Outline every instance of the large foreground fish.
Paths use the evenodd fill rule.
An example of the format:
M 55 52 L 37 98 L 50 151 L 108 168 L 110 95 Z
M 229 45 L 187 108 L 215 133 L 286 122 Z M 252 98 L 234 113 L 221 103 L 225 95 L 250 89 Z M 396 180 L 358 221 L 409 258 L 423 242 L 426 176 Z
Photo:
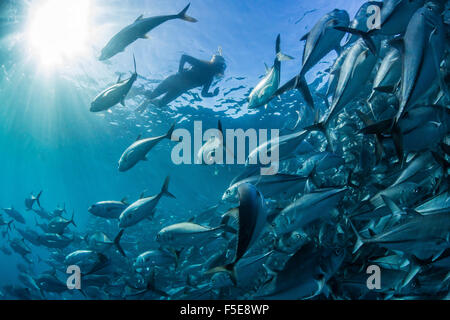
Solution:
M 186 13 L 190 5 L 189 3 L 180 13 L 173 15 L 158 16 L 146 18 L 143 18 L 143 15 L 139 16 L 134 22 L 134 23 L 126 27 L 114 36 L 102 50 L 101 55 L 99 58 L 100 61 L 106 60 L 112 57 L 118 53 L 124 51 L 126 47 L 138 39 L 147 39 L 147 33 L 158 26 L 167 21 L 176 19 L 180 19 L 191 22 L 196 22 L 197 20 L 187 15 Z
M 346 188 L 336 189 L 316 190 L 316 191 L 302 196 L 281 211 L 279 215 L 273 220 L 273 228 L 278 237 L 287 233 L 304 227 L 314 221 L 321 219 L 327 220 L 331 217 L 334 210 L 345 194 Z
M 172 248 L 179 249 L 188 248 L 194 246 L 200 247 L 207 241 L 212 239 L 212 237 L 217 237 L 217 235 L 224 231 L 231 231 L 235 234 L 235 230 L 230 228 L 226 225 L 222 225 L 212 228 L 189 222 L 184 222 L 168 226 L 159 231 L 157 235 L 157 240 L 162 246 Z
M 134 72 L 130 78 L 126 80 L 121 81 L 121 77 L 118 78 L 117 83 L 110 87 L 106 89 L 96 96 L 91 104 L 90 112 L 96 112 L 105 111 L 119 103 L 125 106 L 125 99 L 137 78 L 136 63 L 134 56 L 133 55 L 134 67 Z
M 264 199 L 258 190 L 251 184 L 246 183 L 238 186 L 239 198 L 239 205 L 238 210 L 231 210 L 229 214 L 238 220 L 238 230 L 236 252 L 233 262 L 227 265 L 213 268 L 207 271 L 207 273 L 227 272 L 231 277 L 234 284 L 236 284 L 237 279 L 235 267 L 240 260 L 251 246 L 257 241 L 266 223 L 267 217 L 267 212 L 264 206 Z
M 127 148 L 119 159 L 118 168 L 119 172 L 124 172 L 132 168 L 140 161 L 147 161 L 146 154 L 161 141 L 165 139 L 171 139 L 175 126 L 174 124 L 166 134 L 161 136 L 143 139 L 140 139 L 140 135 L 134 143 Z
M 368 80 L 372 71 L 375 66 L 377 61 L 377 57 L 371 53 L 369 49 L 361 39 L 353 44 L 346 56 L 339 73 L 339 78 L 336 89 L 334 94 L 332 103 L 327 113 L 321 120 L 321 121 L 307 128 L 307 130 L 318 130 L 324 133 L 330 146 L 332 146 L 331 139 L 327 128 L 331 120 L 350 102 L 356 98 Z
M 441 78 L 440 69 L 440 64 L 444 55 L 445 47 L 445 36 L 444 27 L 440 13 L 439 6 L 433 3 L 427 3 L 424 7 L 418 10 L 411 19 L 408 25 L 403 41 L 400 45 L 403 51 L 403 63 L 400 94 L 400 104 L 399 109 L 395 118 L 395 125 L 399 120 L 407 109 L 416 103 L 428 90 L 436 79 L 440 80 Z M 441 79 L 441 87 L 446 91 L 446 86 Z
M 409 254 L 413 254 L 419 258 L 426 259 L 431 257 L 445 249 L 450 247 L 449 241 L 450 233 L 450 215 L 447 212 L 443 213 L 430 214 L 424 216 L 418 213 L 414 216 L 408 218 L 403 222 L 389 230 L 372 236 L 371 238 L 362 238 L 353 226 L 352 226 L 357 236 L 357 240 L 353 252 L 358 251 L 364 244 L 376 244 L 382 247 L 394 250 L 399 250 Z
M 281 65 L 281 61 L 294 59 L 293 58 L 282 53 L 280 47 L 280 35 L 278 35 L 276 41 L 276 57 L 272 68 L 266 70 L 266 74 L 263 79 L 259 82 L 251 92 L 248 98 L 249 103 L 248 104 L 248 108 L 255 108 L 266 105 L 273 97 L 273 95 L 278 88 L 280 81 Z
M 118 219 L 121 213 L 127 208 L 128 204 L 125 203 L 125 199 L 121 201 L 104 201 L 98 202 L 94 204 L 88 208 L 88 212 L 98 217 L 109 219 Z
M 402 67 L 401 57 L 401 53 L 396 47 L 391 47 L 387 54 L 383 59 L 379 67 L 375 78 L 373 82 L 372 88 L 372 92 L 367 100 L 370 101 L 376 91 L 385 88 L 393 87 L 399 84 Z
M 122 213 L 119 218 L 119 228 L 123 229 L 135 225 L 141 221 L 151 216 L 163 195 L 168 197 L 175 198 L 175 196 L 169 192 L 168 188 L 169 184 L 169 177 L 167 177 L 160 192 L 157 195 L 140 199 L 135 202 L 125 209 Z
M 224 201 L 234 200 L 238 195 L 238 190 L 239 186 L 245 183 L 249 183 L 257 187 L 266 198 L 278 197 L 285 197 L 289 193 L 289 189 L 303 190 L 308 177 L 285 174 L 278 174 L 274 175 L 254 175 L 236 182 L 231 185 L 223 194 L 222 199 Z
M 349 23 L 350 19 L 347 11 L 335 9 L 320 19 L 315 25 L 310 32 L 303 36 L 301 40 L 306 41 L 303 53 L 302 67 L 300 73 L 277 90 L 273 96 L 277 96 L 289 90 L 296 89 L 300 90 L 307 104 L 314 109 L 314 102 L 305 78 L 305 74 L 333 49 L 339 54 L 341 51 L 340 43 L 344 35 L 334 28 L 337 26 L 347 27 Z
M 418 9 L 423 6 L 426 0 L 385 0 L 379 8 L 378 12 L 373 12 L 368 22 L 371 22 L 373 25 L 371 29 L 367 31 L 363 29 L 355 28 L 337 27 L 338 30 L 346 31 L 358 36 L 360 35 L 370 50 L 375 54 L 376 50 L 375 46 L 372 40 L 373 36 L 381 35 L 386 36 L 392 36 L 404 33 L 411 18 Z M 379 22 L 376 17 L 377 13 L 379 16 Z

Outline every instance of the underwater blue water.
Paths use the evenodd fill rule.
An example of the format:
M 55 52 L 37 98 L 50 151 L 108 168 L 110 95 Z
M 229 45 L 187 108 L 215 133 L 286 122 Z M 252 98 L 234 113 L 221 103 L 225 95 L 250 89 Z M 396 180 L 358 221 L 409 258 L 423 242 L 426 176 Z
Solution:
M 276 35 L 280 32 L 282 51 L 297 58 L 282 64 L 282 82 L 295 75 L 299 69 L 303 44 L 299 40 L 320 17 L 336 7 L 346 9 L 352 17 L 363 1 L 292 1 L 250 0 L 236 1 L 192 0 L 189 13 L 200 21 L 196 25 L 174 20 L 152 31 L 149 40 L 139 40 L 105 64 L 96 60 L 102 47 L 113 34 L 142 14 L 149 16 L 176 12 L 187 4 L 179 0 L 125 1 L 93 1 L 96 8 L 92 18 L 92 46 L 86 54 L 64 66 L 59 66 L 49 71 L 43 67 L 25 39 L 27 16 L 23 11 L 13 32 L 0 39 L 11 50 L 1 50 L 10 60 L 0 78 L 0 150 L 2 150 L 0 170 L 0 206 L 17 208 L 26 218 L 30 225 L 34 224 L 31 212 L 25 212 L 24 199 L 29 193 L 43 190 L 42 206 L 49 209 L 66 204 L 69 213 L 75 209 L 77 227 L 82 230 L 91 216 L 86 210 L 92 203 L 105 199 L 136 198 L 144 189 L 156 194 L 166 174 L 172 177 L 171 191 L 178 197 L 176 201 L 162 200 L 163 213 L 185 216 L 214 204 L 233 177 L 232 169 L 189 165 L 176 166 L 170 161 L 169 152 L 173 143 L 166 141 L 156 148 L 150 160 L 125 173 L 117 172 L 117 161 L 123 151 L 138 135 L 162 135 L 174 121 L 172 117 L 176 115 L 181 127 L 192 128 L 191 120 L 202 120 L 204 127 L 215 127 L 217 119 L 222 119 L 224 127 L 243 128 L 264 128 L 277 127 L 286 121 L 280 114 L 267 117 L 259 113 L 249 114 L 240 102 L 264 73 L 264 63 L 272 65 Z M 132 52 L 136 57 L 139 75 L 148 79 L 162 80 L 177 69 L 180 56 L 185 53 L 207 61 L 220 45 L 228 66 L 225 76 L 218 84 L 221 92 L 217 98 L 207 98 L 191 103 L 180 98 L 169 114 L 154 114 L 149 119 L 135 116 L 133 110 L 139 103 L 133 100 L 136 89 L 132 89 L 126 107 L 115 107 L 111 114 L 93 114 L 89 112 L 90 101 L 100 91 L 117 78 L 116 73 L 132 72 Z M 6 256 L 0 253 L 0 285 L 11 284 L 17 272 L 15 264 L 21 259 L 18 255 Z M 308 81 L 312 83 L 318 71 L 325 68 L 335 53 L 331 53 L 322 63 L 308 74 Z M 135 87 L 150 88 L 155 85 L 140 77 Z M 45 250 L 37 248 L 35 254 L 45 254 Z M 219 103 L 218 99 L 229 99 L 229 103 Z M 223 97 L 231 88 L 240 88 Z
M 131 204 L 143 194 L 147 196 L 158 194 L 166 177 L 170 176 L 169 190 L 176 198 L 161 197 L 154 218 L 127 229 L 121 241 L 129 256 L 123 260 L 117 251 L 107 253 L 119 273 L 128 268 L 139 253 L 160 247 L 155 240 L 156 233 L 168 225 L 190 220 L 219 202 L 233 179 L 244 171 L 245 165 L 175 165 L 170 156 L 176 142 L 165 139 L 149 152 L 147 159 L 126 172 L 118 172 L 118 161 L 124 151 L 137 139 L 164 135 L 173 124 L 192 133 L 195 121 L 202 121 L 203 130 L 217 128 L 219 119 L 224 129 L 280 129 L 281 134 L 291 134 L 294 126 L 299 129 L 310 126 L 327 107 L 321 95 L 326 90 L 330 67 L 338 56 L 332 50 L 305 75 L 319 113 L 312 112 L 296 89 L 274 99 L 265 107 L 250 110 L 246 104 L 249 93 L 265 74 L 265 64 L 270 67 L 274 64 L 276 36 L 281 35 L 281 51 L 295 59 L 281 62 L 281 85 L 296 76 L 300 70 L 305 42 L 300 40 L 323 16 L 336 8 L 346 10 L 352 19 L 365 0 L 315 0 L 191 0 L 188 14 L 198 20 L 196 24 L 178 20 L 169 21 L 149 32 L 148 39 L 139 39 L 107 61 L 99 61 L 100 52 L 113 35 L 141 15 L 145 17 L 177 13 L 188 4 L 187 0 L 89 0 L 87 38 L 78 48 L 73 34 L 63 35 L 65 45 L 73 41 L 72 51 L 53 59 L 47 47 L 37 46 L 30 36 L 37 37 L 32 22 L 37 11 L 51 0 L 5 0 L 0 7 L 0 208 L 14 207 L 26 218 L 26 225 L 17 224 L 7 233 L 7 226 L 1 226 L 0 248 L 8 248 L 11 238 L 22 239 L 15 229 L 29 227 L 38 232 L 36 213 L 26 210 L 24 199 L 41 191 L 40 205 L 48 211 L 65 207 L 64 217 L 69 218 L 73 213 L 76 226 L 69 226 L 70 233 L 79 237 L 101 231 L 113 240 L 119 229 L 116 220 L 107 221 L 89 214 L 88 207 L 99 201 L 125 199 Z M 312 157 L 325 154 L 326 139 L 320 133 L 307 136 L 314 151 L 309 161 L 290 163 L 286 167 L 290 174 L 300 174 L 312 168 L 300 193 L 317 195 L 328 190 L 312 193 L 315 175 L 331 183 L 329 188 L 353 191 L 338 204 L 333 203 L 334 195 L 323 199 L 325 213 L 346 212 L 332 217 L 340 222 L 312 226 L 313 240 L 322 246 L 322 239 L 329 236 L 347 248 L 346 265 L 342 253 L 327 265 L 319 265 L 334 274 L 333 267 L 343 265 L 354 275 L 350 238 L 360 240 L 351 229 L 347 219 L 360 202 L 367 205 L 373 200 L 385 210 L 396 208 L 379 195 L 378 191 L 387 189 L 396 178 L 404 171 L 394 159 L 396 148 L 386 143 L 385 157 L 379 166 L 375 167 L 374 139 L 361 135 L 354 120 L 360 115 L 340 113 L 335 128 L 330 128 L 331 136 L 342 149 L 312 164 Z M 150 106 L 144 114 L 135 111 L 144 101 L 144 94 L 156 88 L 163 79 L 177 72 L 181 55 L 187 54 L 205 61 L 220 52 L 227 64 L 224 76 L 214 80 L 209 91 L 220 90 L 216 97 L 201 97 L 201 87 L 191 90 L 164 107 Z M 444 189 L 441 196 L 446 192 L 445 178 L 447 173 L 433 152 L 436 161 L 413 174 L 395 199 L 414 208 Z M 54 250 L 29 244 L 32 263 L 27 264 L 19 254 L 0 251 L 0 300 L 6 285 L 22 286 L 18 269 L 28 268 L 31 275 L 37 276 L 50 269 L 50 264 L 58 265 L 50 255 Z M 138 77 L 122 105 L 117 104 L 108 111 L 90 113 L 91 103 L 98 93 L 122 79 L 128 78 L 133 71 L 133 55 L 136 62 Z M 444 136 L 448 134 L 448 120 L 442 108 L 443 118 L 433 119 L 416 137 L 426 139 L 428 130 L 442 126 L 447 133 L 438 132 L 438 141 L 428 148 L 445 152 Z M 183 251 L 186 256 L 203 259 L 216 249 L 202 247 Z M 292 203 L 295 197 L 274 200 L 269 197 L 266 206 L 279 211 Z M 387 113 L 376 117 L 377 121 L 388 118 L 394 104 L 386 98 L 373 104 Z M 62 250 L 60 258 L 77 249 L 85 249 L 88 244 L 77 238 L 67 250 Z M 335 176 L 317 175 L 316 164 L 331 167 Z M 366 100 L 362 97 L 349 103 L 350 107 L 360 107 L 369 113 Z M 335 251 L 324 245 L 320 254 L 313 250 L 313 260 Z M 408 165 L 419 156 L 406 150 L 405 155 Z M 249 297 L 238 288 L 232 288 L 230 296 Z M 288 248 L 286 237 L 280 237 L 274 246 Z M 261 240 L 270 242 L 275 223 L 265 224 L 271 234 Z M 368 48 L 361 57 L 364 64 L 373 59 Z M 381 222 L 373 218 L 371 228 L 385 230 Z M 213 221 L 219 223 L 220 214 L 231 208 L 219 208 Z M 185 258 L 179 274 L 192 267 Z M 448 210 L 448 198 L 437 206 L 443 211 Z M 70 295 L 49 294 L 51 298 L 74 298 Z M 411 217 L 395 212 L 391 220 Z M 181 279 L 174 277 L 169 289 L 173 290 Z M 444 254 L 443 268 L 437 270 L 437 279 L 448 262 Z M 218 242 L 226 240 L 225 233 L 215 237 Z M 373 229 L 359 229 L 372 237 Z M 347 233 L 339 229 L 344 219 Z M 412 179 L 423 189 L 412 188 Z M 59 278 L 64 279 L 64 270 L 58 270 Z M 265 249 L 254 249 L 255 257 Z M 352 180 L 353 168 L 359 177 Z M 113 272 L 111 277 L 126 278 Z M 409 136 L 404 142 L 414 145 Z M 51 27 L 58 29 L 56 21 Z

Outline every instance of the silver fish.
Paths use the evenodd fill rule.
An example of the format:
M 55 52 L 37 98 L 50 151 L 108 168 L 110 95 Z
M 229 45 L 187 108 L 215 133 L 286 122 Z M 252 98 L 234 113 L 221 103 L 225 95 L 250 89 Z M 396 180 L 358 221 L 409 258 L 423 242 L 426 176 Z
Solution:
M 158 26 L 167 21 L 177 19 L 181 19 L 190 22 L 196 22 L 197 20 L 187 15 L 186 13 L 190 5 L 189 3 L 181 12 L 175 15 L 158 16 L 146 18 L 143 18 L 143 15 L 139 16 L 134 22 L 134 23 L 126 27 L 114 36 L 102 50 L 101 55 L 99 58 L 100 61 L 106 60 L 112 57 L 118 53 L 124 51 L 126 47 L 138 39 L 147 39 L 147 33 Z

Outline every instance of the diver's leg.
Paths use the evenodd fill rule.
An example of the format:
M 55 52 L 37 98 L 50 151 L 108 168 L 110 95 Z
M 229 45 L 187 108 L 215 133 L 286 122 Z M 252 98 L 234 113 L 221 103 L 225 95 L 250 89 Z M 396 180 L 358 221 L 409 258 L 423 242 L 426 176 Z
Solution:
M 142 112 L 145 111 L 147 107 L 151 104 L 159 105 L 159 100 L 155 100 L 155 99 L 163 94 L 167 93 L 176 83 L 178 81 L 176 75 L 172 75 L 167 78 L 160 83 L 154 90 L 145 94 L 146 97 L 139 107 L 135 110 L 138 112 Z
M 169 91 L 174 85 L 177 81 L 177 79 L 176 75 L 172 75 L 167 78 L 160 83 L 152 92 L 146 94 L 147 98 L 152 99 L 154 99 Z
M 177 98 L 184 93 L 184 91 L 177 89 L 175 90 L 169 90 L 161 99 L 157 100 L 157 106 L 159 107 L 163 107 L 165 106 Z

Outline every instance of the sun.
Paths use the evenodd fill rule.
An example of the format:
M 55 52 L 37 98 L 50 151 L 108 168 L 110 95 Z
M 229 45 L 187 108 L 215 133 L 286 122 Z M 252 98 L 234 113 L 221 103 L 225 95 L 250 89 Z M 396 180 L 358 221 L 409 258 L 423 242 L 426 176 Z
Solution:
M 89 32 L 90 28 L 89 24 L 91 7 L 91 0 L 43 0 L 34 2 L 30 9 L 27 33 L 32 55 L 38 57 L 43 64 L 48 65 L 56 65 L 64 63 L 82 55 L 88 47 Z

